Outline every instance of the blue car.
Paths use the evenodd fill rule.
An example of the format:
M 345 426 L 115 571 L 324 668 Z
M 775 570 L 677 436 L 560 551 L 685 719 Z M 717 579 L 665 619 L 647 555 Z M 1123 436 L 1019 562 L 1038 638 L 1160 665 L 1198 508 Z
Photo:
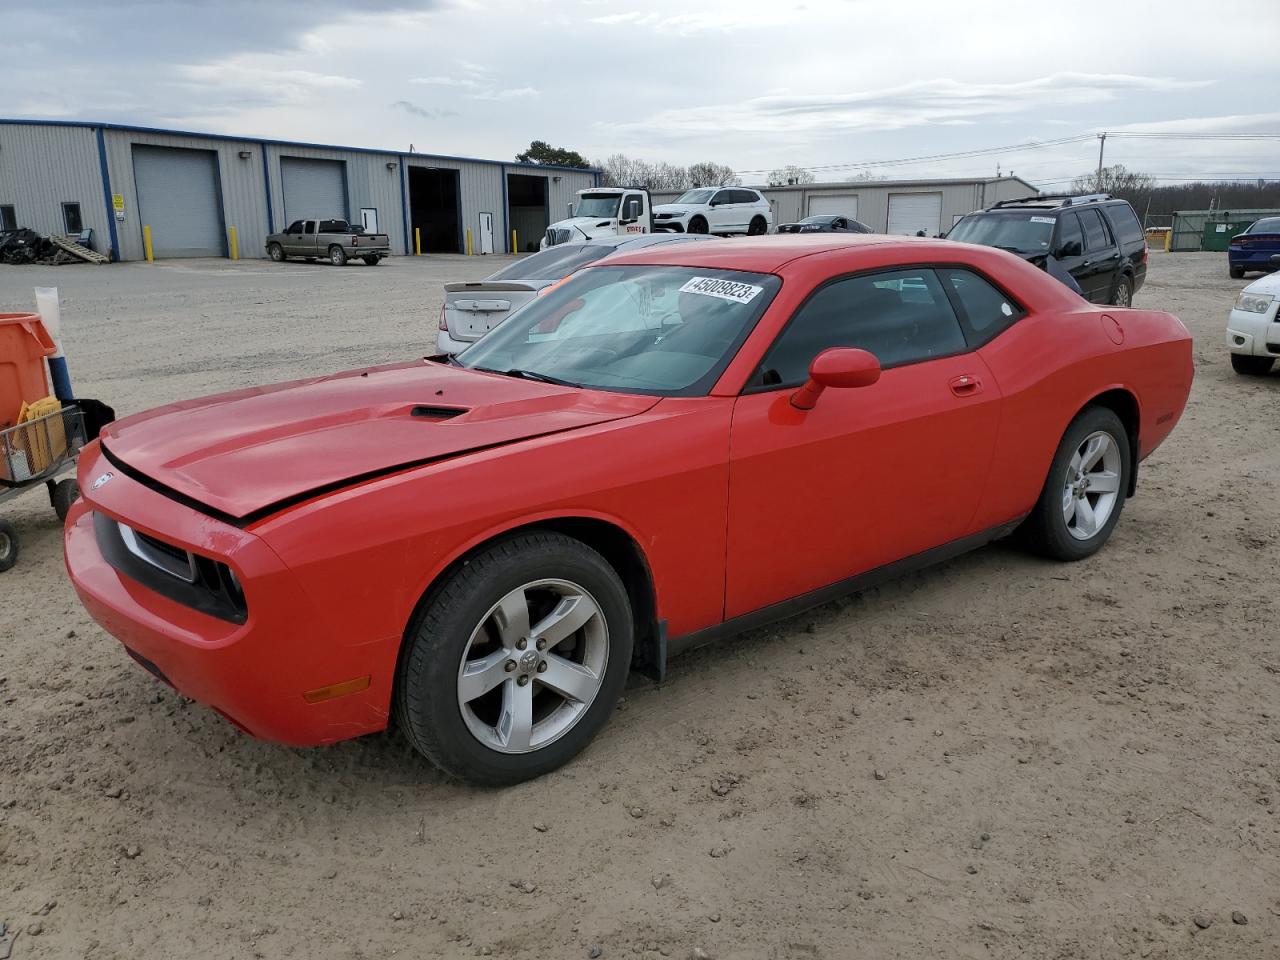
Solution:
M 1270 217 L 1256 220 L 1241 234 L 1232 237 L 1228 251 L 1229 273 L 1232 278 L 1241 278 L 1250 270 L 1268 272 L 1275 269 L 1280 262 L 1272 259 L 1280 255 L 1280 217 Z

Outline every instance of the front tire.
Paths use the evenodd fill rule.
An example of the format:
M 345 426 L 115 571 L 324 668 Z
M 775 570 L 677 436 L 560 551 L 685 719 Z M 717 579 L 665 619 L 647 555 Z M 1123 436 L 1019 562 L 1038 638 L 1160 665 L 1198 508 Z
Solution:
M 1239 354 L 1231 355 L 1231 365 L 1236 373 L 1247 376 L 1263 376 L 1270 372 L 1274 364 L 1274 358 Z
M 1117 282 L 1110 301 L 1111 305 L 1127 308 L 1132 305 L 1132 278 L 1126 274 L 1122 274 Z
M 494 542 L 447 575 L 414 620 L 407 635 L 396 682 L 395 706 L 398 723 L 413 746 L 447 774 L 479 785 L 503 786 L 534 778 L 563 765 L 585 747 L 610 717 L 629 672 L 634 631 L 627 591 L 615 571 L 600 554 L 581 542 L 556 533 L 535 531 Z
M 749 236 L 756 236 L 765 234 L 767 231 L 767 223 L 764 218 L 760 216 L 756 216 L 751 220 L 747 231 Z
M 272 243 L 268 245 L 267 251 L 269 258 L 274 262 L 284 262 L 285 256 L 282 246 L 277 243 Z
M 695 216 L 690 221 L 686 232 L 690 234 L 707 234 L 709 229 L 707 220 L 701 216 Z
M 1076 561 L 1092 555 L 1105 544 L 1120 517 L 1127 493 L 1132 467 L 1132 453 L 1127 431 L 1115 412 L 1103 407 L 1089 407 L 1080 413 L 1068 427 L 1053 460 L 1039 500 L 1024 524 L 1023 539 L 1034 551 L 1057 560 Z
M 330 246 L 328 250 L 328 256 L 331 263 L 335 266 L 344 266 L 347 262 L 347 256 L 344 249 L 340 246 L 335 244 Z

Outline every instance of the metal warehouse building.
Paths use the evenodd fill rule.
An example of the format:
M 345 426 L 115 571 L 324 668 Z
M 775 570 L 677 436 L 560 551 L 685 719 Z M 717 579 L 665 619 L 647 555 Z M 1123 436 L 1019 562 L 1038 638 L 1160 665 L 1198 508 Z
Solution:
M 948 179 L 822 183 L 777 187 L 758 187 L 772 207 L 775 225 L 821 214 L 836 214 L 859 220 L 880 233 L 913 235 L 922 230 L 930 237 L 950 228 L 963 215 L 1002 200 L 1037 195 L 1037 189 L 1019 177 L 1008 176 L 988 179 Z M 670 202 L 679 194 L 666 193 L 652 197 L 655 204 Z
M 17 120 L 0 120 L 0 230 L 24 226 L 45 234 L 74 234 L 91 227 L 94 248 L 119 260 L 144 259 L 143 226 L 150 227 L 155 257 L 227 257 L 231 227 L 235 228 L 240 256 L 263 257 L 265 237 L 300 218 L 344 219 L 390 236 L 393 253 L 413 253 L 415 232 L 421 237 L 422 252 L 467 252 L 468 240 L 476 253 L 512 252 L 512 231 L 521 250 L 535 249 L 549 222 L 560 217 L 577 190 L 597 185 L 600 174 L 592 170 L 196 133 L 103 123 Z

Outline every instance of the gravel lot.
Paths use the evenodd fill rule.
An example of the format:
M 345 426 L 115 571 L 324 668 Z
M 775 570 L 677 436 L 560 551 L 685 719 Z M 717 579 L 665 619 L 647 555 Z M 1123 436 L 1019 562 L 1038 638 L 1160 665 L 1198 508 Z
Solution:
M 1280 654 L 1276 622 L 1280 560 L 1280 374 L 1252 381 L 1232 374 L 1221 341 L 1225 313 L 1243 282 L 1228 280 L 1222 254 L 1153 254 L 1150 277 L 1136 304 L 1175 311 L 1196 335 L 1198 374 L 1189 409 L 1174 436 L 1143 467 L 1140 488 L 1105 551 L 1080 565 L 1047 564 L 1000 545 L 676 661 L 663 688 L 636 680 L 610 727 L 576 763 L 539 781 L 501 792 L 450 784 L 388 734 L 311 752 L 258 743 L 149 678 L 82 611 L 62 572 L 58 524 L 39 493 L 2 508 L 24 536 L 25 557 L 0 583 L 0 918 L 19 932 L 12 957 L 444 957 L 565 958 L 607 957 L 894 958 L 1280 957 Z M 430 348 L 443 280 L 482 276 L 506 258 L 395 258 L 376 268 L 224 261 L 0 270 L 2 309 L 30 309 L 34 284 L 61 287 L 71 368 L 79 390 L 128 412 L 205 392 L 411 356 Z

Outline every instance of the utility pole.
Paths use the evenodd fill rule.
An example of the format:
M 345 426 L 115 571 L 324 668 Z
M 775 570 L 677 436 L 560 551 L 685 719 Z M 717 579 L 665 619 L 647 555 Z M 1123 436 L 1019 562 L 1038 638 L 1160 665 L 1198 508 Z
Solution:
M 1101 193 L 1103 184 L 1103 155 L 1107 134 L 1105 132 L 1098 134 L 1100 142 L 1098 164 L 1096 178 L 1096 191 Z

